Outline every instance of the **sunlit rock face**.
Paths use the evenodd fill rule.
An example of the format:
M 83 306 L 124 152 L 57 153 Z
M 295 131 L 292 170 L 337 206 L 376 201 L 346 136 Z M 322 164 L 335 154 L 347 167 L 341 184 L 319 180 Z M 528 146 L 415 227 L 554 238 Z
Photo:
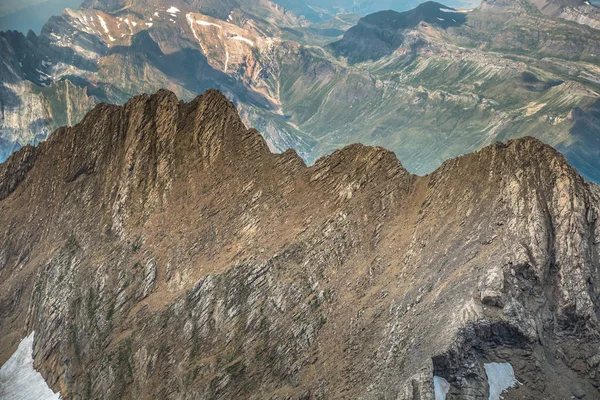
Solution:
M 0 355 L 3 364 L 18 346 L 14 339 L 35 330 L 34 364 L 52 390 L 69 399 L 318 399 L 479 400 L 493 398 L 562 400 L 572 398 L 600 399 L 600 322 L 600 188 L 583 180 L 559 152 L 530 137 L 496 144 L 449 161 L 431 175 L 420 177 L 410 174 L 390 150 L 354 144 L 306 166 L 295 151 L 273 154 L 259 132 L 245 127 L 235 107 L 221 92 L 209 91 L 186 104 L 164 89 L 155 94 L 134 97 L 123 106 L 99 104 L 76 127 L 59 129 L 39 147 L 23 147 L 0 166 Z
M 55 393 L 49 388 L 41 374 L 34 369 L 32 353 L 33 353 L 34 333 L 32 332 L 29 336 L 22 340 L 18 348 L 8 361 L 0 368 L 0 399 L 7 400 L 57 400 L 61 398 L 60 393 Z

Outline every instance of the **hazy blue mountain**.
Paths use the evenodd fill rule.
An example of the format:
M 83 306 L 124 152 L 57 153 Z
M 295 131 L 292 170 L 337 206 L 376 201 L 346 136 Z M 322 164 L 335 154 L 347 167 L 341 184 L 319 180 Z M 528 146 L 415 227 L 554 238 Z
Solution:
M 14 11 L 0 17 L 0 31 L 17 30 L 25 33 L 31 30 L 39 34 L 43 26 L 52 15 L 60 15 L 65 8 L 76 8 L 81 4 L 83 0 L 48 0 L 38 4 L 33 4 L 23 8 L 19 8 Z
M 298 1 L 294 0 L 275 0 L 274 3 L 281 5 L 298 15 L 302 15 L 312 22 L 317 22 L 331 19 L 336 15 L 349 13 L 365 15 L 382 10 L 406 11 L 415 7 L 424 0 L 327 0 L 320 2 L 309 0 Z M 51 16 L 60 15 L 65 8 L 77 8 L 84 0 L 24 0 L 20 1 L 8 0 L 2 0 L 0 7 L 0 31 L 17 30 L 25 33 L 31 29 L 38 35 L 42 27 Z M 453 0 L 446 2 L 448 6 L 459 7 L 472 7 L 479 4 L 479 0 Z M 196 1 L 198 8 L 201 12 L 204 4 L 211 1 Z M 93 1 L 87 1 L 88 5 L 93 5 Z M 227 0 L 221 3 L 226 4 Z
M 405 11 L 411 9 L 426 1 L 424 0 L 326 0 L 322 1 L 308 0 L 303 1 L 289 0 L 275 0 L 274 2 L 285 7 L 296 14 L 303 15 L 309 20 L 314 22 L 328 19 L 338 14 L 353 13 L 365 15 L 384 10 Z M 472 8 L 480 4 L 480 0 L 451 0 L 444 3 L 448 6 L 466 8 Z

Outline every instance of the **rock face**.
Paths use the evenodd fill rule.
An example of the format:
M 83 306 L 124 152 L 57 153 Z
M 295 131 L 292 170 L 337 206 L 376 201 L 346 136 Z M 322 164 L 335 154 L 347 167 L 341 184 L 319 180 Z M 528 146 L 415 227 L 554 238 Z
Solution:
M 559 153 L 531 137 L 492 145 L 478 152 L 447 161 L 436 172 L 420 178 L 407 172 L 391 151 L 354 144 L 306 166 L 294 151 L 272 155 L 259 132 L 244 127 L 233 104 L 214 90 L 186 104 L 167 91 L 135 97 L 122 106 L 99 104 L 76 127 L 59 129 L 44 143 L 15 152 L 0 168 L 0 364 L 9 359 L 22 339 L 35 330 L 34 363 L 52 389 L 66 398 L 281 398 L 365 398 L 434 399 L 434 386 L 449 399 L 483 399 L 512 381 L 501 373 L 512 370 L 520 384 L 504 393 L 506 399 L 599 398 L 600 190 L 580 177 Z

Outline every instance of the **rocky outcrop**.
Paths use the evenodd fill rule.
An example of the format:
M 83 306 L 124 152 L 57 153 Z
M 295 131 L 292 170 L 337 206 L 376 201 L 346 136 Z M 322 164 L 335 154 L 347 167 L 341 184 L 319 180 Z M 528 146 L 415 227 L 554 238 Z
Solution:
M 447 399 L 488 399 L 494 365 L 508 365 L 521 385 L 506 392 L 504 398 L 598 398 L 599 294 L 600 190 L 580 177 L 559 153 L 531 137 L 494 145 L 447 162 L 424 178 L 409 174 L 391 151 L 354 144 L 306 166 L 294 151 L 273 155 L 258 132 L 244 127 L 233 104 L 215 90 L 184 104 L 168 91 L 133 98 L 122 107 L 99 104 L 76 127 L 60 129 L 36 148 L 24 148 L 0 168 L 0 361 L 5 362 L 21 340 L 35 330 L 34 363 L 54 391 L 66 398 L 371 398 L 434 399 L 434 383 L 447 382 Z

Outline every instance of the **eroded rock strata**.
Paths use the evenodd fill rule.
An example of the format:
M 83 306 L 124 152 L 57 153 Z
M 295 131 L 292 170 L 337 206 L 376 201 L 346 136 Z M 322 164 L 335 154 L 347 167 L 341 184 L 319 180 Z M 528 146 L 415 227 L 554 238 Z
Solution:
M 494 363 L 510 363 L 520 384 L 504 393 L 505 399 L 599 398 L 600 189 L 579 177 L 561 154 L 531 137 L 489 146 L 478 152 L 447 161 L 435 172 L 422 178 L 408 173 L 391 151 L 354 144 L 306 166 L 294 151 L 272 155 L 260 133 L 243 125 L 232 102 L 212 90 L 186 104 L 167 91 L 135 97 L 123 106 L 99 104 L 75 127 L 58 129 L 45 143 L 21 149 L 0 166 L 0 364 L 8 359 L 23 338 L 35 331 L 34 363 L 53 390 L 67 399 L 317 398 L 434 399 L 434 379 L 448 381 L 446 399 L 487 399 L 491 388 L 485 371 Z

